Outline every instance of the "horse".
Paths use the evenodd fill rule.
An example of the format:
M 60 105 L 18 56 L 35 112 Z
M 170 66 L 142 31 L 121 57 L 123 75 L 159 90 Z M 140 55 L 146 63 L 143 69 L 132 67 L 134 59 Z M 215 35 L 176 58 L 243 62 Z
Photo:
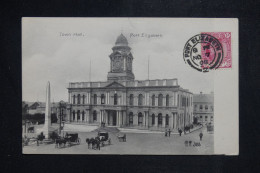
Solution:
M 67 141 L 66 139 L 62 138 L 60 139 L 56 139 L 55 142 L 55 148 L 62 146 L 60 145 L 63 144 L 63 146 L 65 146 Z
M 92 140 L 88 138 L 86 138 L 86 142 L 88 145 L 88 149 L 90 149 L 90 145 L 92 144 Z M 93 139 L 93 138 L 92 137 L 92 139 Z

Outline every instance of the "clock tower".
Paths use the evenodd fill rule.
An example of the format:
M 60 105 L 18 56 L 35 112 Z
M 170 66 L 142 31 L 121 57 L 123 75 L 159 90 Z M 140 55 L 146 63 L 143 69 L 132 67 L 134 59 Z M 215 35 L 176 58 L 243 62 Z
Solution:
M 132 72 L 132 67 L 133 57 L 131 51 L 130 52 L 131 48 L 128 46 L 128 42 L 126 38 L 122 33 L 121 35 L 119 35 L 115 43 L 115 45 L 112 49 L 113 51 L 110 55 L 110 72 L 108 72 L 108 77 L 107 75 L 108 81 L 123 81 L 134 80 L 135 78 L 133 73 Z

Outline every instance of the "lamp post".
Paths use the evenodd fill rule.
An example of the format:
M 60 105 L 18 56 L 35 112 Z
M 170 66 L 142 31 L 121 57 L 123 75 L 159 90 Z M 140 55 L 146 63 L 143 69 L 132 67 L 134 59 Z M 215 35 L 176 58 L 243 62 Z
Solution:
M 63 125 L 63 139 L 64 137 L 64 127 L 65 121 L 62 121 Z
M 64 114 L 63 115 L 64 107 L 66 109 L 65 103 L 62 101 L 60 101 L 59 104 L 59 128 L 60 126 L 59 131 L 60 136 L 61 134 L 61 127 L 62 129 L 61 123 L 63 123 L 63 130 L 64 128 L 64 122 L 65 124 L 64 120 L 64 116 L 63 118 Z M 63 131 L 63 137 L 64 135 L 64 129 Z

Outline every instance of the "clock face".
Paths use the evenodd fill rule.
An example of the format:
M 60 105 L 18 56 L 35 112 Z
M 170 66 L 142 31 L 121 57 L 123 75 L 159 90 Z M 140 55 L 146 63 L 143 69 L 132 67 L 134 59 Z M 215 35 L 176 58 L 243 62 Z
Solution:
M 121 71 L 123 67 L 123 64 L 121 60 L 119 59 L 118 59 L 114 61 L 114 70 L 117 71 Z

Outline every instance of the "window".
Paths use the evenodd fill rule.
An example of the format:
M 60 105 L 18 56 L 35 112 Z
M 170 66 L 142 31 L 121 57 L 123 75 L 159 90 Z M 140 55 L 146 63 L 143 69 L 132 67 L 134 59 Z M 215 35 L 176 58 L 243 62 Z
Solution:
M 80 111 L 78 109 L 77 114 L 77 121 L 80 120 Z
M 143 116 L 141 112 L 139 113 L 138 114 L 138 125 L 142 125 L 143 121 Z
M 82 99 L 83 97 L 82 104 L 85 104 L 85 95 L 83 95 Z
M 133 113 L 131 111 L 129 114 L 129 125 L 133 125 Z
M 134 97 L 132 93 L 130 96 L 129 104 L 132 106 L 134 103 Z
M 166 95 L 166 106 L 169 106 L 169 95 Z
M 211 116 L 211 121 L 213 121 L 213 116 Z
M 158 106 L 163 106 L 163 95 L 161 94 L 159 94 L 158 99 Z
M 156 115 L 152 114 L 152 125 L 156 124 L 155 123 L 155 116 Z
M 76 97 L 77 96 L 73 95 L 73 104 L 75 104 L 76 100 L 75 96 Z
M 211 111 L 213 111 L 213 106 L 211 104 Z
M 114 94 L 114 105 L 117 105 L 118 99 L 118 98 L 117 94 Z
M 206 117 L 205 115 L 205 121 L 209 120 L 208 119 L 207 115 Z
M 200 120 L 201 119 L 204 117 L 200 116 Z
M 73 121 L 75 121 L 75 111 L 73 109 Z
M 158 114 L 158 126 L 162 126 L 162 114 L 160 114 L 162 113 Z
M 153 95 L 152 98 L 152 106 L 155 106 L 155 95 Z
M 197 105 L 194 105 L 194 110 L 197 110 Z
M 105 95 L 103 93 L 101 96 L 101 104 L 105 104 Z
M 143 95 L 141 94 L 139 94 L 138 99 L 138 105 L 141 106 L 143 105 Z
M 94 94 L 94 104 L 97 104 L 97 96 L 98 95 Z
M 86 120 L 85 119 L 85 112 L 83 110 L 82 115 L 82 121 Z
M 208 105 L 205 105 L 205 110 L 208 110 Z
M 94 109 L 93 114 L 93 121 L 97 121 L 97 113 Z
M 78 94 L 77 99 L 77 104 L 80 104 L 80 94 Z
M 200 104 L 200 110 L 204 109 L 203 108 L 202 104 L 201 106 Z
M 170 115 L 166 114 L 166 120 L 165 125 L 168 126 L 169 126 L 169 116 Z

